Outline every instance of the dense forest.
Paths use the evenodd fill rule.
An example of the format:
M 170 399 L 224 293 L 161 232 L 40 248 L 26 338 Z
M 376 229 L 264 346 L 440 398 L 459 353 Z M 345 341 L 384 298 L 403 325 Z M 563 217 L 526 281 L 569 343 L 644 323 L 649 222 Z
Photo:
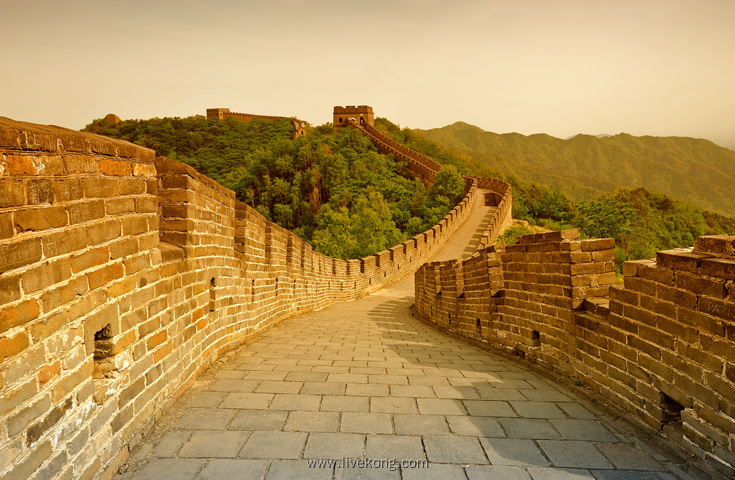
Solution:
M 392 157 L 379 154 L 370 141 L 351 128 L 336 130 L 327 124 L 310 130 L 307 136 L 293 140 L 290 120 L 254 121 L 248 125 L 231 119 L 214 120 L 198 117 L 124 121 L 116 125 L 96 119 L 85 131 L 122 139 L 154 149 L 159 154 L 184 162 L 236 192 L 239 199 L 253 206 L 267 218 L 291 230 L 312 244 L 318 252 L 340 258 L 359 258 L 387 248 L 429 228 L 444 216 L 462 196 L 463 184 L 460 174 L 503 178 L 513 185 L 513 218 L 551 229 L 578 228 L 584 237 L 614 237 L 617 244 L 617 261 L 652 257 L 657 250 L 692 246 L 697 235 L 735 233 L 735 219 L 702 210 L 692 205 L 646 189 L 618 188 L 588 200 L 575 201 L 563 192 L 512 174 L 507 175 L 468 155 L 454 152 L 427 139 L 419 132 L 398 126 L 383 118 L 376 119 L 376 128 L 395 140 L 439 162 L 443 166 L 437 181 L 428 191 L 422 183 L 400 175 L 398 165 Z M 512 244 L 515 236 L 530 232 L 521 227 L 513 227 L 503 239 Z
M 157 154 L 186 163 L 236 192 L 238 199 L 251 205 L 267 218 L 292 231 L 312 244 L 317 251 L 338 258 L 360 258 L 393 246 L 431 227 L 447 214 L 463 195 L 464 183 L 456 168 L 450 165 L 442 169 L 436 183 L 427 190 L 421 182 L 400 175 L 397 164 L 392 157 L 379 154 L 371 142 L 353 128 L 335 130 L 329 124 L 311 129 L 307 136 L 292 140 L 292 124 L 286 119 L 267 121 L 257 119 L 248 124 L 231 119 L 217 120 L 198 116 L 186 118 L 170 118 L 143 120 L 129 120 L 115 124 L 96 119 L 85 131 L 122 139 L 156 150 Z
M 589 200 L 575 202 L 558 189 L 553 189 L 539 183 L 523 180 L 515 175 L 506 175 L 465 154 L 458 154 L 445 147 L 428 140 L 418 131 L 399 127 L 384 119 L 378 119 L 375 126 L 385 134 L 408 147 L 433 158 L 442 165 L 454 165 L 460 173 L 501 178 L 510 182 L 513 190 L 513 218 L 551 229 L 578 228 L 583 236 L 591 238 L 611 237 L 616 239 L 616 255 L 619 266 L 624 260 L 648 258 L 653 257 L 658 250 L 693 246 L 696 237 L 711 234 L 735 234 L 735 219 L 706 211 L 663 194 L 640 188 L 628 188 L 620 187 Z M 504 239 L 511 244 L 516 236 L 530 232 L 521 226 L 510 229 Z
M 461 122 L 445 127 L 418 132 L 426 138 L 459 153 L 469 156 L 506 174 L 522 177 L 525 181 L 538 182 L 559 190 L 574 201 L 589 201 L 618 187 L 643 188 L 662 193 L 724 215 L 735 216 L 735 197 L 732 193 L 732 187 L 735 183 L 735 152 L 717 145 L 707 140 L 684 137 L 635 136 L 623 133 L 610 136 L 577 135 L 567 139 L 559 139 L 546 134 L 524 135 L 516 133 L 498 134 Z

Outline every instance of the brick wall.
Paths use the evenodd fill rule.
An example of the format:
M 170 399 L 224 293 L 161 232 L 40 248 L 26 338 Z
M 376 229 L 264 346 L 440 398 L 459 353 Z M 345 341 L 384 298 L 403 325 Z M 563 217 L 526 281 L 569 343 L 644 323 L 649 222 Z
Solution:
M 427 263 L 416 272 L 416 303 L 414 307 L 417 316 L 446 331 L 485 346 L 508 351 L 568 377 L 581 380 L 590 389 L 729 473 L 735 465 L 735 292 L 735 236 L 699 237 L 693 252 L 679 251 L 658 252 L 656 260 L 628 262 L 623 264 L 624 284 L 615 286 L 613 239 L 580 240 L 576 230 L 522 236 L 517 244 L 499 252 L 492 247 L 481 249 L 470 260 Z
M 461 225 L 473 208 L 478 182 L 468 181 L 466 198 L 432 229 L 388 250 L 357 260 L 338 260 L 313 252 L 311 246 L 235 199 L 233 193 L 189 167 L 132 144 L 68 130 L 0 119 L 0 476 L 11 478 L 110 478 L 129 451 L 153 425 L 155 417 L 221 353 L 293 315 L 319 309 L 338 301 L 358 298 L 415 271 Z

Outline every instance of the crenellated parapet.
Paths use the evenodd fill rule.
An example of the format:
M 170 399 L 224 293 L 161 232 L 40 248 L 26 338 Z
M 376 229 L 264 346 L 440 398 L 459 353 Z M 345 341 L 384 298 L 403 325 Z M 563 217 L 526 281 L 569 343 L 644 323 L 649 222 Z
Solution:
M 421 318 L 443 330 L 488 348 L 505 350 L 583 384 L 597 394 L 726 472 L 732 472 L 735 459 L 735 236 L 698 237 L 693 251 L 678 250 L 658 252 L 656 259 L 624 262 L 622 286 L 615 283 L 613 239 L 581 239 L 575 230 L 521 236 L 516 244 L 497 252 L 494 246 L 482 249 L 472 259 L 427 263 L 416 272 L 414 312 Z
M 477 192 L 476 182 L 468 181 L 465 198 L 434 227 L 398 245 L 362 259 L 340 260 L 313 251 L 312 246 L 236 199 L 234 193 L 186 165 L 129 143 L 65 129 L 24 123 L 0 118 L 0 453 L 0 477 L 9 478 L 91 478 L 112 476 L 129 452 L 152 427 L 156 419 L 201 372 L 227 350 L 248 341 L 289 317 L 369 294 L 414 271 L 442 246 L 472 212 Z
M 294 129 L 293 135 L 293 139 L 295 139 L 306 135 L 306 129 L 301 121 L 294 117 L 272 116 L 251 114 L 245 113 L 231 112 L 229 108 L 210 108 L 206 110 L 206 115 L 208 119 L 224 119 L 230 117 L 238 121 L 246 123 L 251 123 L 255 118 L 268 121 L 278 119 L 285 119 L 290 120 Z

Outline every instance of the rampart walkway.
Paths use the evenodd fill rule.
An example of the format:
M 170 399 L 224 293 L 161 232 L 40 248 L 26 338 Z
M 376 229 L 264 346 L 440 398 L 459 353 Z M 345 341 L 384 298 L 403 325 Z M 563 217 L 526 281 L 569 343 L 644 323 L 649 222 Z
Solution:
M 432 329 L 408 315 L 413 299 L 413 274 L 372 295 L 294 318 L 221 358 L 216 367 L 206 371 L 159 422 L 152 435 L 133 452 L 128 471 L 118 479 L 170 479 L 393 478 L 414 479 L 660 479 L 689 478 L 680 469 L 627 432 L 625 424 L 609 419 L 566 391 L 513 362 L 490 355 Z M 435 260 L 462 257 L 474 250 L 491 207 L 484 207 L 479 194 L 475 211 L 442 250 L 436 253 Z M 394 468 L 384 463 L 382 468 L 346 468 L 341 459 L 399 459 Z M 428 460 L 429 469 L 399 465 L 404 460 Z M 308 467 L 311 460 L 337 460 L 337 464 Z

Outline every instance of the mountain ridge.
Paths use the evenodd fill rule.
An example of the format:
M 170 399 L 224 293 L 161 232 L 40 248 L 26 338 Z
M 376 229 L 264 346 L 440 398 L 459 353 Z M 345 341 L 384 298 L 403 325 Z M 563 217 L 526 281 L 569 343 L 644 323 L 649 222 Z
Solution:
M 574 200 L 589 200 L 618 187 L 644 188 L 670 195 L 710 211 L 733 217 L 735 213 L 735 197 L 731 193 L 731 186 L 735 184 L 735 153 L 708 140 L 682 137 L 633 136 L 625 132 L 605 137 L 585 134 L 579 134 L 565 140 L 542 133 L 527 135 L 516 133 L 496 134 L 464 122 L 456 122 L 445 127 L 416 131 L 428 139 L 463 154 L 471 156 L 490 167 L 529 181 L 537 182 L 560 190 Z

